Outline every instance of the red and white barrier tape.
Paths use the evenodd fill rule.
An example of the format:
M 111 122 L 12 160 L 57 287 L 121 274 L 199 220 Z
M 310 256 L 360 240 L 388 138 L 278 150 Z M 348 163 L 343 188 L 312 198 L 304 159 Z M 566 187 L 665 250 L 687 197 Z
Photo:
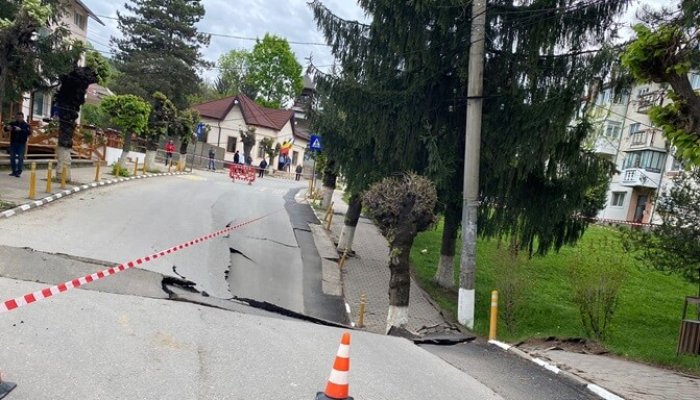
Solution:
M 631 222 L 627 221 L 610 219 L 598 218 L 591 219 L 595 222 L 600 223 L 609 223 L 621 225 L 642 226 L 651 226 L 654 224 L 648 223 L 643 223 Z
M 282 210 L 279 210 L 260 217 L 243 222 L 209 234 L 153 254 L 109 268 L 105 270 L 78 278 L 72 280 L 12 299 L 4 301 L 0 304 L 0 314 L 8 312 L 13 310 L 67 291 L 81 286 L 94 281 L 99 280 L 134 267 L 151 261 L 156 259 L 215 238 L 270 216 Z

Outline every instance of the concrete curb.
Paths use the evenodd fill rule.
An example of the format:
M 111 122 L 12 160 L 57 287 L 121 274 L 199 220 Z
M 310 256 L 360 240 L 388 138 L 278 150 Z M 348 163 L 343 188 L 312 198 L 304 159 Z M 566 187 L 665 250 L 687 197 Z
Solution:
M 578 385 L 582 386 L 594 394 L 605 400 L 625 400 L 624 398 L 617 395 L 592 382 L 588 381 L 573 373 L 561 369 L 555 365 L 540 358 L 534 357 L 530 354 L 512 345 L 495 340 L 489 340 L 488 343 L 498 347 L 505 351 L 516 355 L 522 358 L 530 361 L 540 366 L 557 375 L 559 375 L 573 382 Z
M 31 201 L 6 211 L 0 212 L 0 219 L 4 218 L 8 218 L 22 214 L 30 210 L 47 205 L 52 202 L 79 192 L 86 191 L 100 187 L 107 186 L 124 182 L 164 176 L 187 175 L 187 172 L 172 172 L 168 173 L 148 174 L 122 178 L 118 178 L 85 184 L 67 189 L 43 198 L 39 200 Z

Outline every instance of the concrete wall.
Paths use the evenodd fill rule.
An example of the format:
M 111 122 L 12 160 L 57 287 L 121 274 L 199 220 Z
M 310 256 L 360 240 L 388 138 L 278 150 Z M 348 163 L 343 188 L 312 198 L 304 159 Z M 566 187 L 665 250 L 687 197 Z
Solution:
M 123 150 L 111 147 L 106 147 L 106 151 L 105 158 L 107 165 L 111 165 L 117 162 Z M 145 153 L 130 151 L 128 154 L 128 156 L 132 161 L 138 159 L 140 164 L 143 164 L 145 157 Z

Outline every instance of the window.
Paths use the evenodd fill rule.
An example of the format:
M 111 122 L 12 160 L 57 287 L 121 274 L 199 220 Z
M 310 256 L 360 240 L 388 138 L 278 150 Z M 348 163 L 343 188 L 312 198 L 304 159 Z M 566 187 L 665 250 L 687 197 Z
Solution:
M 293 151 L 292 160 L 292 165 L 297 165 L 299 157 L 299 152 L 297 151 Z
M 612 195 L 611 202 L 611 206 L 618 207 L 619 207 L 623 206 L 625 198 L 626 193 L 624 192 L 613 192 Z
M 700 89 L 700 72 L 691 72 L 689 77 L 692 88 L 692 89 L 696 90 Z
M 605 136 L 612 139 L 616 139 L 619 137 L 621 129 L 621 124 L 618 122 L 610 121 L 606 121 L 605 130 Z
M 265 158 L 266 154 L 265 153 L 265 149 L 263 145 L 262 146 L 262 141 L 261 141 L 258 146 L 258 158 Z
M 45 106 L 45 96 L 43 92 L 35 92 L 33 96 L 33 115 L 37 117 L 42 117 L 44 116 Z
M 648 93 L 649 93 L 649 87 L 643 87 L 638 90 L 638 97 L 640 97 Z
M 74 16 L 74 21 L 75 25 L 79 27 L 81 30 L 85 30 L 86 20 L 86 16 L 75 11 Z
M 629 134 L 632 135 L 636 132 L 639 132 L 641 129 L 641 124 L 639 123 L 634 123 L 630 125 L 629 130 Z
M 597 103 L 600 104 L 607 104 L 611 102 L 612 96 L 612 90 L 609 88 L 600 92 L 598 96 Z
M 629 94 L 630 94 L 628 90 L 623 90 L 618 93 L 615 93 L 614 97 L 613 98 L 613 103 L 618 104 L 626 104 L 629 100 Z
M 625 159 L 623 166 L 624 169 L 633 168 L 640 168 L 652 172 L 660 172 L 663 168 L 665 160 L 665 154 L 661 152 L 646 150 L 644 151 L 629 152 Z
M 230 136 L 229 136 L 227 140 L 227 146 L 226 151 L 229 152 L 234 153 L 236 150 L 237 138 Z

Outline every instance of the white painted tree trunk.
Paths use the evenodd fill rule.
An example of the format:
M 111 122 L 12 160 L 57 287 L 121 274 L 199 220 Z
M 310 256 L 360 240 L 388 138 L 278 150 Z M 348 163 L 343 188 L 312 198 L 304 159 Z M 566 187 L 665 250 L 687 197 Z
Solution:
M 122 152 L 118 160 L 118 164 L 123 168 L 126 168 L 126 164 L 129 152 L 127 151 L 122 150 Z
M 145 162 L 146 171 L 153 170 L 155 169 L 156 163 L 156 157 L 157 151 L 153 150 L 147 150 L 145 154 L 144 162 Z
M 337 249 L 342 252 L 346 251 L 351 252 L 352 250 L 352 246 L 356 229 L 356 227 L 352 226 L 344 225 L 340 235 L 338 244 Z
M 458 318 L 460 323 L 471 329 L 473 328 L 474 324 L 475 296 L 475 289 L 469 289 L 459 288 L 458 305 Z
M 454 288 L 454 256 L 445 255 L 441 255 L 436 273 L 436 281 L 441 287 L 448 288 Z
M 334 190 L 334 188 L 325 186 L 323 186 L 323 197 L 321 205 L 323 209 L 327 209 L 329 208 L 332 201 Z
M 60 146 L 57 146 L 56 149 L 57 163 L 56 176 L 60 181 L 62 172 L 65 165 L 66 175 L 65 179 L 67 183 L 71 181 L 71 165 L 72 161 L 71 154 L 71 149 Z
M 178 159 L 177 161 L 178 169 L 183 172 L 186 166 L 186 156 L 188 155 L 184 154 L 178 153 Z
M 386 326 L 387 333 L 392 326 L 401 327 L 405 328 L 408 323 L 408 306 L 398 306 L 390 305 L 387 318 L 387 328 Z

